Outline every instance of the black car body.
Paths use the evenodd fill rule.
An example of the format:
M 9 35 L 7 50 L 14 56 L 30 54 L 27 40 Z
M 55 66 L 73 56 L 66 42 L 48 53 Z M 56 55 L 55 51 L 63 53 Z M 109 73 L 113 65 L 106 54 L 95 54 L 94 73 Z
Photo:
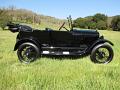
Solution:
M 18 32 L 16 44 L 14 50 L 17 50 L 18 48 L 18 52 L 17 52 L 19 60 L 23 62 L 27 62 L 27 63 L 35 60 L 38 56 L 45 55 L 71 55 L 69 56 L 76 55 L 81 55 L 90 54 L 91 60 L 96 63 L 107 63 L 111 61 L 113 57 L 113 51 L 111 47 L 112 46 L 109 46 L 114 44 L 110 41 L 103 38 L 105 37 L 101 36 L 100 36 L 99 32 L 95 30 L 81 30 L 73 29 L 72 27 L 71 18 L 68 18 L 70 28 L 72 28 L 69 30 L 64 27 L 65 22 L 60 28 L 58 32 L 58 30 L 54 30 L 47 28 L 44 30 L 35 30 L 28 26 L 11 23 L 10 23 L 7 25 L 12 32 Z M 65 30 L 67 31 L 60 30 L 63 28 L 67 29 Z M 104 50 L 99 50 L 102 49 Z M 108 45 L 109 43 L 110 45 Z

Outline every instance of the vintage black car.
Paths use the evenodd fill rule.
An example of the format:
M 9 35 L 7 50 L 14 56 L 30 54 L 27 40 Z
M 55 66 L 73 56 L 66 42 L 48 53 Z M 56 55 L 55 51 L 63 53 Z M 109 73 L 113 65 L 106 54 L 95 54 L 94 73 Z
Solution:
M 12 23 L 8 23 L 7 26 L 8 26 L 10 31 L 15 32 L 19 32 L 17 36 L 16 44 L 14 48 L 14 52 L 15 51 L 17 50 L 17 54 L 20 61 L 25 63 L 29 63 L 35 60 L 42 55 L 53 55 L 51 56 L 58 55 L 67 55 L 72 56 L 90 55 L 91 60 L 95 63 L 108 63 L 112 61 L 114 53 L 113 54 L 113 50 L 110 46 L 114 44 L 110 41 L 103 38 L 105 37 L 101 36 L 97 30 L 81 30 L 73 29 L 73 27 L 71 17 L 69 17 L 68 20 L 70 28 L 70 30 L 64 27 L 65 23 L 65 21 L 62 25 L 59 29 L 60 30 L 55 30 L 48 28 L 47 28 L 44 30 L 36 30 L 30 27 L 25 25 L 21 25 Z M 63 28 L 67 30 L 61 30 Z

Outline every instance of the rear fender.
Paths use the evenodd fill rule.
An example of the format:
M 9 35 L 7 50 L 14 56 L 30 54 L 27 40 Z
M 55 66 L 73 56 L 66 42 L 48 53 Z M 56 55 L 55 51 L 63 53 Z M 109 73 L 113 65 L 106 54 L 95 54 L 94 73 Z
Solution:
M 34 44 L 38 46 L 39 49 L 40 47 L 40 45 L 38 41 L 34 39 L 24 39 L 17 41 L 16 45 L 15 43 L 14 51 L 16 51 L 20 45 L 26 42 L 29 42 Z
M 88 50 L 89 53 L 93 48 L 99 44 L 108 43 L 113 46 L 115 45 L 110 41 L 105 39 L 98 39 L 97 41 L 92 44 L 92 46 L 90 46 L 90 48 Z

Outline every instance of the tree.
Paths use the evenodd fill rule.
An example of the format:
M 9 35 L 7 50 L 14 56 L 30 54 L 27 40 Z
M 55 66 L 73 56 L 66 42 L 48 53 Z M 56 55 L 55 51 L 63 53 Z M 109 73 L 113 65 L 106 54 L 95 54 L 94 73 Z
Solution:
M 103 14 L 98 13 L 93 16 L 93 21 L 97 22 L 96 23 L 100 21 L 108 22 L 107 21 L 107 16 Z
M 120 31 L 120 15 L 116 15 L 118 16 L 114 16 L 111 22 L 111 26 L 114 32 L 115 31 Z
M 96 29 L 96 22 L 93 21 L 93 16 L 87 16 L 86 18 L 85 16 L 87 29 Z
M 92 21 L 86 21 L 86 23 L 88 27 L 88 29 L 96 29 L 96 23 Z
M 85 28 L 86 26 L 86 19 L 79 17 L 81 18 L 76 18 L 78 19 L 74 20 L 74 26 L 80 28 Z
M 97 29 L 104 30 L 108 29 L 107 28 L 107 23 L 106 22 L 101 20 L 102 21 L 97 22 Z
M 102 30 L 103 30 L 107 29 L 107 16 L 103 14 L 99 13 L 95 14 L 93 17 L 93 21 L 96 22 L 96 28 Z
M 77 27 L 89 29 L 103 29 L 103 30 L 107 29 L 107 16 L 103 14 L 98 13 L 93 16 L 88 16 L 84 18 L 78 18 L 74 21 L 75 27 Z

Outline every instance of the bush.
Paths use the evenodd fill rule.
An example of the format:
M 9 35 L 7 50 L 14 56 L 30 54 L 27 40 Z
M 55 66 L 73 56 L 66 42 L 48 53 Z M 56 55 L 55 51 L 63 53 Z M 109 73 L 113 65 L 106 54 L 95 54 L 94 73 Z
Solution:
M 120 15 L 116 15 L 118 16 L 114 16 L 111 22 L 111 26 L 114 32 L 115 31 L 120 31 Z
M 4 29 L 6 26 L 7 22 L 11 20 L 11 19 L 6 10 L 2 9 L 0 9 L 0 26 L 4 31 Z

